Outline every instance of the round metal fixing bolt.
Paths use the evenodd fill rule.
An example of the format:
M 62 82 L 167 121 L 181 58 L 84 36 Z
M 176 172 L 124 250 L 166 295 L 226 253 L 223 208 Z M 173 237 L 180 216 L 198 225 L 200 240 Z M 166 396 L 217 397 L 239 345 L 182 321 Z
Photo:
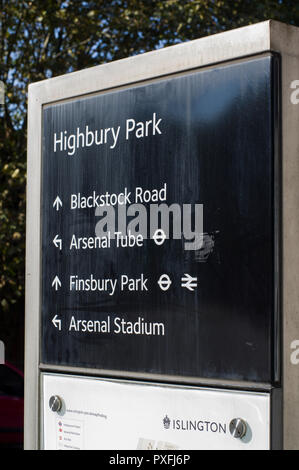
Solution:
M 54 395 L 50 397 L 49 402 L 49 406 L 51 410 L 51 411 L 55 412 L 59 412 L 61 409 L 63 404 L 63 400 L 57 395 Z
M 234 438 L 238 438 L 240 439 L 244 437 L 246 433 L 247 429 L 247 427 L 246 423 L 243 419 L 239 418 L 236 418 L 232 420 L 229 425 L 229 429 L 231 434 Z

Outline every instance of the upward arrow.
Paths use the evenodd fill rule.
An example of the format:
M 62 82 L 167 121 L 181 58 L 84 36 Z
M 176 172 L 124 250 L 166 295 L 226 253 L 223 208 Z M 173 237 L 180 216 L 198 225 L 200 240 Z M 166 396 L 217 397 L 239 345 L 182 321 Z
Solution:
M 60 198 L 58 197 L 60 196 L 57 196 L 53 204 L 53 207 L 56 207 L 57 212 L 58 211 L 60 206 L 62 207 L 62 202 Z
M 56 276 L 53 281 L 52 283 L 52 287 L 55 287 L 56 292 L 58 290 L 58 286 L 61 287 L 61 282 L 57 275 Z

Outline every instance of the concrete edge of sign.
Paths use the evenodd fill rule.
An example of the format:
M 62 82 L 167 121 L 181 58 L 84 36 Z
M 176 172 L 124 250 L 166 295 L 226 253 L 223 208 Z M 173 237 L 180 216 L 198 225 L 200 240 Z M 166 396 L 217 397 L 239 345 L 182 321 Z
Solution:
M 25 281 L 26 292 L 25 297 L 25 372 L 24 376 L 25 380 L 24 389 L 25 396 L 24 417 L 24 449 L 38 449 L 39 423 L 38 419 L 39 379 L 39 345 L 40 289 L 40 245 L 41 241 L 40 234 L 40 196 L 41 192 L 40 188 L 41 180 L 41 105 L 33 100 L 29 99 L 28 108 L 28 133 L 27 156 L 26 227 L 26 248 Z
M 282 272 L 281 280 L 282 296 L 281 300 L 282 316 L 282 377 L 283 391 L 282 395 L 283 409 L 283 448 L 290 450 L 299 449 L 299 363 L 298 359 L 299 345 L 299 275 L 298 271 L 299 259 L 298 241 L 299 237 L 299 215 L 298 211 L 299 203 L 299 100 L 294 99 L 294 92 L 298 96 L 299 70 L 299 28 L 288 31 L 281 39 L 285 47 L 290 46 L 290 52 L 283 53 L 281 70 L 282 78 L 282 159 L 281 163 L 282 175 L 282 196 L 281 201 L 282 209 L 282 242 L 281 246 L 282 256 L 281 268 Z
M 29 85 L 29 94 L 40 103 L 52 102 L 70 98 L 84 94 L 115 88 L 137 82 L 213 64 L 263 52 L 270 50 L 270 30 L 271 20 L 260 23 L 220 33 L 210 36 L 186 42 L 100 65 L 37 82 Z
M 282 54 L 283 122 L 283 188 L 294 187 L 293 180 L 299 178 L 299 161 L 297 156 L 299 149 L 298 131 L 299 125 L 298 108 L 290 104 L 290 82 L 299 78 L 299 50 L 296 50 L 299 43 L 299 28 L 274 21 L 264 22 L 169 47 L 35 83 L 29 85 L 28 120 L 28 144 L 26 238 L 26 291 L 25 310 L 26 314 L 25 333 L 25 434 L 24 447 L 28 449 L 39 449 L 40 426 L 39 421 L 39 360 L 40 340 L 39 335 L 40 323 L 40 287 L 41 277 L 40 264 L 41 242 L 40 228 L 41 224 L 40 202 L 41 188 L 42 107 L 46 104 L 79 96 L 130 85 L 144 81 L 269 51 L 274 51 Z M 298 307 L 299 303 L 298 274 L 299 253 L 298 248 L 299 218 L 293 216 L 299 205 L 299 191 L 293 188 L 282 202 L 283 208 L 283 248 L 286 258 L 283 268 L 283 297 L 282 302 L 284 313 L 283 335 L 284 347 L 288 349 L 291 339 L 299 340 L 299 322 Z M 298 392 L 299 374 L 299 366 L 290 365 L 289 349 L 285 350 L 283 361 L 283 379 L 288 389 L 287 395 L 283 398 L 284 414 L 284 431 L 286 448 L 298 448 L 299 396 Z
M 100 65 L 37 82 L 29 85 L 29 93 L 42 103 L 57 101 L 70 98 L 84 94 L 110 89 L 149 79 L 213 64 L 260 53 L 266 51 L 286 52 L 296 55 L 296 36 L 298 28 L 275 21 L 269 20 L 267 21 L 220 33 L 210 36 L 186 42 Z
M 44 373 L 52 373 L 56 372 L 62 374 L 66 372 L 76 375 L 85 376 L 96 378 L 100 378 L 104 380 L 122 381 L 126 379 L 129 380 L 134 380 L 137 382 L 148 381 L 163 384 L 168 387 L 172 385 L 179 386 L 189 385 L 191 387 L 203 387 L 236 390 L 246 390 L 249 392 L 257 392 L 266 393 L 270 392 L 273 388 L 269 383 L 249 382 L 234 380 L 208 379 L 200 377 L 180 376 L 175 376 L 150 373 L 138 373 L 127 371 L 110 371 L 102 369 L 98 369 L 67 366 L 67 367 L 56 365 L 40 364 L 40 370 Z

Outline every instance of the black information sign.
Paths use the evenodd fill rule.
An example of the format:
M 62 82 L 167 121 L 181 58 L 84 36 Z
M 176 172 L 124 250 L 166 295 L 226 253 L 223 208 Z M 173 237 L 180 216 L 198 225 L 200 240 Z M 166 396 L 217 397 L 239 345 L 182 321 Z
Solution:
M 270 382 L 274 380 L 276 337 L 274 258 L 275 246 L 274 144 L 276 136 L 276 109 L 274 97 L 277 91 L 276 57 L 270 54 L 108 93 L 88 96 L 47 106 L 43 112 L 42 235 L 42 363 L 129 372 Z

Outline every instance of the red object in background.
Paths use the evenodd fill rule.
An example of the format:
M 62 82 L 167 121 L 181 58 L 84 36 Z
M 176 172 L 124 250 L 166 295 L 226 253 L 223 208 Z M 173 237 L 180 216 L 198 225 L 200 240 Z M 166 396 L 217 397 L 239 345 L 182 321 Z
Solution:
M 8 447 L 23 448 L 23 426 L 24 404 L 24 376 L 22 372 L 13 366 L 7 363 L 0 365 L 0 447 L 3 448 Z

